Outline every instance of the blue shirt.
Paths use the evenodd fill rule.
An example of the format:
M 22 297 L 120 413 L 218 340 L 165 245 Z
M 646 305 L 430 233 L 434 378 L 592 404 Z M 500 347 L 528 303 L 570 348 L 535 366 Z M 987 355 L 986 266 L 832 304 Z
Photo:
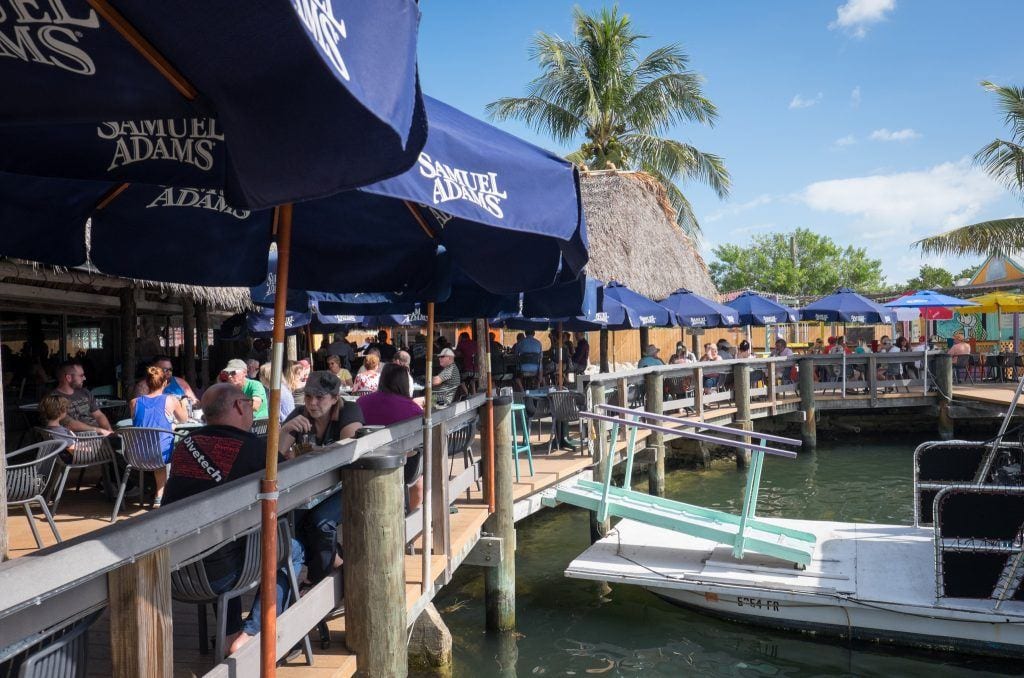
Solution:
M 521 371 L 525 374 L 536 374 L 539 370 L 540 355 L 542 352 L 542 344 L 534 337 L 526 336 L 514 345 L 514 352 L 516 356 L 527 354 L 538 354 L 538 364 L 525 364 L 520 366 Z
M 638 368 L 641 368 L 653 366 L 664 365 L 664 362 L 660 359 L 656 357 L 652 356 L 645 356 L 641 358 L 638 364 Z

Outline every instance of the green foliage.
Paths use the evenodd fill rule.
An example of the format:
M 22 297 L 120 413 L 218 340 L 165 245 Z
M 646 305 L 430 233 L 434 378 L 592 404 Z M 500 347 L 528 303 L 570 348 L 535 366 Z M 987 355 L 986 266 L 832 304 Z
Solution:
M 711 274 L 719 289 L 725 291 L 746 289 L 792 295 L 825 295 L 834 292 L 837 287 L 846 286 L 862 293 L 880 291 L 885 287 L 881 261 L 869 258 L 864 248 L 840 247 L 830 238 L 805 229 L 797 229 L 791 233 L 773 233 L 755 236 L 750 246 L 746 247 L 730 244 L 719 245 L 712 251 L 717 259 L 710 266 Z
M 958 273 L 953 277 L 954 281 L 965 279 L 972 279 L 978 272 L 980 268 L 980 265 L 975 265 L 964 269 Z
M 695 235 L 700 228 L 690 204 L 674 182 L 689 179 L 705 183 L 721 197 L 727 196 L 732 182 L 722 158 L 663 136 L 672 125 L 688 121 L 712 126 L 719 112 L 702 91 L 702 77 L 688 69 L 689 58 L 677 44 L 657 48 L 642 57 L 637 46 L 646 36 L 635 33 L 628 15 L 619 15 L 617 6 L 589 15 L 578 7 L 574 11 L 574 28 L 572 40 L 541 32 L 533 40 L 531 54 L 542 73 L 528 84 L 525 97 L 504 97 L 486 106 L 490 116 L 498 120 L 517 119 L 563 143 L 571 143 L 583 137 L 587 140 L 567 159 L 596 170 L 612 168 L 642 170 L 656 177 L 665 186 L 681 227 Z
M 1004 122 L 1010 130 L 1010 139 L 995 139 L 977 152 L 974 157 L 974 163 L 983 167 L 988 174 L 1020 197 L 1024 197 L 1024 89 L 1018 87 L 1000 86 L 983 80 L 982 87 L 996 95 L 998 108 L 1004 113 Z M 941 234 L 923 239 L 915 243 L 924 253 L 962 255 L 977 254 L 981 255 L 1006 254 L 1024 249 L 1024 220 L 1017 218 L 1004 218 L 961 227 Z
M 907 289 L 920 290 L 952 287 L 954 278 L 950 272 L 943 268 L 924 264 L 920 268 L 917 276 L 907 281 L 906 285 Z

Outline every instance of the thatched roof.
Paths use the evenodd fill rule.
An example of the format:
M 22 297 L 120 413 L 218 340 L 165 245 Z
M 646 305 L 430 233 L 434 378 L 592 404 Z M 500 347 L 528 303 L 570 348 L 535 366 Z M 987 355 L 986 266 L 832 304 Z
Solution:
M 596 171 L 582 174 L 581 188 L 590 245 L 590 260 L 587 266 L 587 275 L 603 281 L 615 280 L 652 299 L 662 299 L 681 287 L 701 295 L 715 299 L 718 293 L 710 277 L 705 261 L 692 240 L 675 225 L 675 215 L 660 184 L 648 175 L 638 172 Z

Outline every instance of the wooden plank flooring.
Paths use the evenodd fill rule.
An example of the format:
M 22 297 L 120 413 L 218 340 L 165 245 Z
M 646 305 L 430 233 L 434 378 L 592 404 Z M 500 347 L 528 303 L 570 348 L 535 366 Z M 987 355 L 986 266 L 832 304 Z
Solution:
M 962 384 L 954 386 L 953 395 L 954 399 L 967 400 L 999 405 L 1008 406 L 1012 400 L 1015 392 L 1016 384 L 1011 383 L 1001 384 Z M 1018 401 L 1018 405 L 1024 404 L 1024 396 Z

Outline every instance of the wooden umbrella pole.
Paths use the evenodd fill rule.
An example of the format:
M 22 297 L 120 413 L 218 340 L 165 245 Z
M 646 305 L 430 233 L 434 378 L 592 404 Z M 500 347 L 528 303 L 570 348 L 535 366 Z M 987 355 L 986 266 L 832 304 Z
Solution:
M 433 369 L 434 347 L 433 343 L 435 306 L 433 301 L 427 303 L 427 332 L 424 401 L 423 453 L 423 475 L 427 483 L 431 477 L 432 465 L 432 449 Z M 423 519 L 423 528 L 421 533 L 422 555 L 422 575 L 421 590 L 425 592 L 431 587 L 432 523 L 432 498 L 433 488 L 427 485 L 430 490 L 423 493 L 421 512 Z
M 557 322 L 558 342 L 558 360 L 557 367 L 558 371 L 557 380 L 557 385 L 559 389 L 563 389 L 563 359 L 564 351 L 562 327 L 562 322 Z
M 286 303 L 291 240 L 292 206 L 289 202 L 278 208 L 277 246 L 278 252 L 274 309 L 271 386 L 269 396 L 265 478 L 261 482 L 260 494 L 261 506 L 261 579 L 260 592 L 261 606 L 260 661 L 262 678 L 270 678 L 276 675 L 276 627 L 277 613 L 276 606 L 277 534 L 278 491 L 277 470 L 280 423 L 281 376 L 284 352 Z
M 486 365 L 486 396 L 485 419 L 484 425 L 487 432 L 486 439 L 486 448 L 484 452 L 486 456 L 486 494 L 489 513 L 494 513 L 495 509 L 495 455 L 494 432 L 493 385 L 493 375 L 490 368 L 491 362 L 491 346 L 489 330 L 489 323 L 485 318 L 484 323 L 484 335 L 483 340 L 486 347 L 485 355 Z

